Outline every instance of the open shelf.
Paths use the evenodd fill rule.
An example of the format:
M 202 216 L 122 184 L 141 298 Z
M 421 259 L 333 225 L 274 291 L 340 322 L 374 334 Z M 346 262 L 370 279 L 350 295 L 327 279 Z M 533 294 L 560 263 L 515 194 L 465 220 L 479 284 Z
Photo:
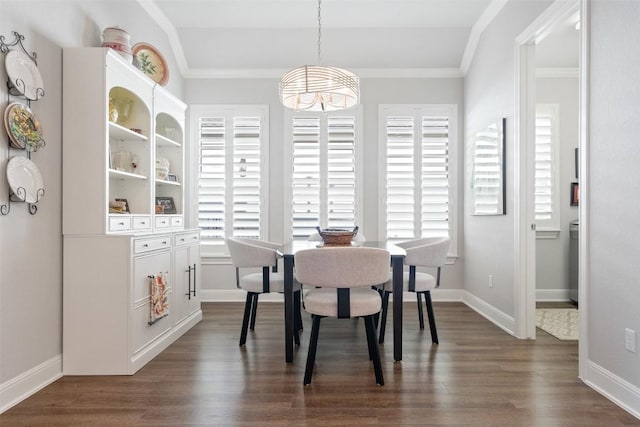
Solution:
M 156 143 L 158 146 L 167 147 L 174 147 L 178 148 L 182 145 L 178 142 L 168 138 L 160 134 L 156 134 Z
M 149 138 L 140 133 L 136 132 L 117 124 L 118 123 L 109 122 L 109 132 L 110 138 L 120 141 L 139 141 L 141 142 L 149 140 L 147 139 Z
M 109 177 L 112 178 L 122 179 L 141 180 L 146 180 L 147 178 L 148 177 L 142 175 L 126 172 L 113 169 L 109 169 Z

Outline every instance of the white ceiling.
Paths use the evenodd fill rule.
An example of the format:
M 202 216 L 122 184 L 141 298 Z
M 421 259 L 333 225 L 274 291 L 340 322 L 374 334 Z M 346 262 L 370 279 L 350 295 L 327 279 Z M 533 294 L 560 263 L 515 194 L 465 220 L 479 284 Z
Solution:
M 321 63 L 349 69 L 364 77 L 462 76 L 466 73 L 481 33 L 509 0 L 322 0 Z M 316 0 L 137 0 L 167 33 L 183 77 L 280 77 L 284 71 L 305 64 L 317 64 L 318 13 Z M 577 67 L 577 33 L 574 20 L 559 28 L 540 44 L 537 54 L 539 67 Z
M 322 0 L 322 39 L 322 63 L 357 70 L 369 70 L 371 75 L 388 70 L 420 70 L 424 73 L 445 72 L 459 74 L 465 53 L 471 55 L 482 26 L 489 22 L 507 0 Z M 204 76 L 268 73 L 272 70 L 276 76 L 284 70 L 304 64 L 317 63 L 317 43 L 318 29 L 316 0 L 137 0 L 168 33 L 183 75 L 188 76 Z

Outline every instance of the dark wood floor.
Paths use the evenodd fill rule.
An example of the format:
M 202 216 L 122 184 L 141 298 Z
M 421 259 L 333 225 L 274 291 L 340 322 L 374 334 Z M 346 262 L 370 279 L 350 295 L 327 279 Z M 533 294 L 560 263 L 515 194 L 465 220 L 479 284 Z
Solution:
M 319 426 L 409 425 L 468 426 L 611 426 L 640 425 L 639 421 L 582 383 L 577 377 L 577 343 L 559 340 L 539 330 L 536 342 L 514 339 L 461 303 L 435 303 L 441 344 L 432 346 L 428 331 L 422 332 L 418 328 L 415 304 L 405 304 L 404 360 L 394 364 L 391 335 L 382 350 L 385 386 L 375 386 L 372 364 L 368 360 L 364 323 L 356 320 L 324 319 L 321 327 L 315 374 L 311 386 L 304 387 L 302 383 L 311 319 L 304 313 L 305 326 L 301 346 L 295 351 L 295 364 L 285 365 L 283 350 L 282 304 L 264 303 L 260 305 L 256 330 L 250 334 L 246 347 L 238 348 L 242 304 L 206 303 L 204 307 L 204 320 L 134 376 L 98 377 L 64 377 L 0 416 L 1 426 L 72 425 L 90 426 L 161 425 L 270 426 L 298 425 Z

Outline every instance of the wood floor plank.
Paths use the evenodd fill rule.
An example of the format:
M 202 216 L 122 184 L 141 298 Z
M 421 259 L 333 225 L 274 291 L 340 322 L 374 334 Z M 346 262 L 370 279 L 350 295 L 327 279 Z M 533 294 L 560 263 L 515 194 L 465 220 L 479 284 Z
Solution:
M 359 320 L 324 319 L 321 326 L 313 383 L 305 388 L 302 384 L 308 341 L 311 328 L 309 315 L 303 313 L 304 327 L 300 347 L 295 349 L 293 365 L 284 364 L 282 303 L 260 303 L 255 331 L 249 331 L 246 347 L 238 347 L 243 304 L 237 303 L 204 303 L 204 320 L 133 376 L 65 376 L 0 416 L 0 425 L 5 426 L 268 426 L 588 426 L 640 426 L 639 421 L 582 383 L 578 378 L 578 347 L 576 342 L 562 341 L 540 331 L 536 341 L 514 339 L 461 303 L 434 303 L 440 344 L 432 345 L 428 328 L 422 332 L 418 326 L 416 305 L 407 303 L 404 308 L 404 349 L 402 363 L 393 362 L 392 339 L 380 347 L 386 385 L 375 385 L 373 367 L 368 357 L 364 323 Z

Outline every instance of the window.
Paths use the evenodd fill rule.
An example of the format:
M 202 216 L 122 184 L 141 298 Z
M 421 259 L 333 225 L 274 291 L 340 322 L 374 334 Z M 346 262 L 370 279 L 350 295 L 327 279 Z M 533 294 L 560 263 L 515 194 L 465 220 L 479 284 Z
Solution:
M 506 119 L 503 118 L 492 122 L 486 127 L 480 130 L 475 134 L 473 144 L 473 162 L 472 183 L 473 211 L 474 215 L 502 215 L 506 214 L 505 205 L 505 161 L 504 157 L 505 147 L 505 127 Z
M 293 239 L 305 239 L 315 231 L 316 226 L 327 227 L 352 227 L 361 223 L 360 201 L 361 195 L 359 156 L 361 114 L 359 108 L 339 112 L 323 113 L 298 112 L 288 111 L 285 117 L 285 133 L 287 137 L 286 153 L 289 157 L 285 164 L 290 166 L 290 178 L 285 199 L 285 228 Z
M 381 105 L 379 109 L 380 173 L 380 225 L 379 238 L 394 241 L 410 240 L 423 237 L 449 235 L 451 239 L 450 254 L 455 255 L 456 249 L 455 205 L 454 201 L 455 187 L 455 157 L 457 126 L 457 105 Z
M 201 230 L 202 242 L 210 252 L 225 252 L 225 238 L 230 236 L 256 238 L 266 238 L 268 175 L 268 106 L 197 106 L 192 108 L 192 123 L 197 132 L 199 145 L 199 174 L 197 222 Z
M 558 162 L 559 158 L 558 129 L 558 114 L 559 106 L 555 104 L 538 104 L 536 108 L 535 141 L 535 220 L 537 230 L 546 231 L 559 230 L 560 223 L 559 212 L 559 196 L 558 191 L 559 185 Z

